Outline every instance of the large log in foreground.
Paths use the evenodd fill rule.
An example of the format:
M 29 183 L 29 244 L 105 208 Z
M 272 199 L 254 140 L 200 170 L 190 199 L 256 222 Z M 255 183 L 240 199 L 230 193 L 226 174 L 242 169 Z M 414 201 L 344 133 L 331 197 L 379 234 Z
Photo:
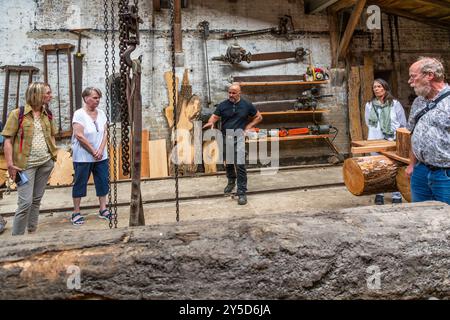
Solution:
M 265 215 L 229 220 L 205 220 L 178 224 L 107 230 L 68 230 L 7 239 L 0 242 L 0 299 L 96 299 L 100 298 L 133 299 L 389 299 L 449 298 L 450 284 L 448 280 L 448 267 L 450 263 L 450 244 L 449 205 L 437 202 L 428 203 L 362 207 L 335 211 L 303 212 Z M 81 272 L 79 286 L 72 279 L 78 267 Z
M 398 162 L 380 154 L 379 156 L 373 156 L 349 158 L 344 161 L 343 170 L 344 183 L 350 192 L 355 195 L 367 195 L 388 192 L 397 191 L 396 179 L 397 171 L 400 166 Z

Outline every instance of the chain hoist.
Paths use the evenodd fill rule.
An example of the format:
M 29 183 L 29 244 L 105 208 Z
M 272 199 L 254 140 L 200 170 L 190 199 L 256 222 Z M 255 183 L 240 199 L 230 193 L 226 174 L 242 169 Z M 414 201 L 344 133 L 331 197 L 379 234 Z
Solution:
M 110 13 L 109 15 L 108 0 L 104 0 L 104 15 L 105 67 L 105 86 L 107 125 L 107 137 L 108 159 L 111 159 L 111 153 L 112 151 L 113 165 L 112 171 L 114 175 L 111 177 L 110 170 L 108 170 L 109 185 L 108 202 L 108 206 L 110 214 L 109 219 L 109 227 L 112 228 L 114 223 L 115 228 L 117 228 L 117 134 L 115 121 L 117 112 L 114 107 L 116 103 L 115 80 L 115 36 L 114 29 L 115 5 L 114 0 L 110 1 Z M 109 66 L 109 49 L 111 49 L 111 68 L 112 74 L 110 77 Z M 111 37 L 111 46 L 108 45 Z M 112 139 L 111 136 L 111 127 L 112 129 Z M 111 17 L 110 22 L 108 17 Z M 111 34 L 109 31 L 111 28 Z M 110 161 L 108 163 L 110 166 Z
M 128 80 L 129 68 L 126 63 L 124 55 L 127 49 L 127 45 L 125 41 L 127 30 L 127 23 L 124 14 L 128 12 L 128 0 L 119 0 L 119 42 L 120 64 L 120 91 L 118 99 L 120 105 L 121 123 L 122 154 L 122 168 L 124 176 L 130 176 L 130 150 L 129 127 L 129 119 L 128 104 L 126 96 L 127 80 Z
M 176 221 L 179 222 L 179 186 L 178 182 L 179 174 L 178 162 L 177 139 L 177 98 L 176 91 L 177 89 L 175 85 L 172 86 L 173 103 L 174 109 L 173 107 L 174 135 L 174 141 L 173 150 L 175 150 L 174 157 L 175 185 L 176 209 Z M 175 13 L 174 0 L 170 0 L 170 14 L 171 36 L 171 52 L 172 74 L 172 83 L 176 85 L 176 79 L 175 50 Z

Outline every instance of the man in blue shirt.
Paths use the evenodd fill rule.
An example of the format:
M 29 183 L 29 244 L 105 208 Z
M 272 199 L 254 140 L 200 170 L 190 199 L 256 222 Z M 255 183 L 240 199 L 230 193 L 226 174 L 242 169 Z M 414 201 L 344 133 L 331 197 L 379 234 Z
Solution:
M 245 151 L 244 136 L 246 132 L 262 121 L 262 117 L 259 111 L 255 108 L 253 104 L 245 100 L 240 98 L 241 90 L 239 84 L 232 84 L 228 90 L 228 99 L 219 104 L 211 117 L 209 118 L 208 123 L 203 126 L 204 129 L 208 128 L 212 129 L 217 121 L 221 119 L 221 128 L 224 138 L 224 142 L 226 146 L 224 154 L 226 170 L 226 174 L 228 179 L 228 183 L 224 190 L 225 194 L 231 193 L 236 185 L 237 180 L 238 205 L 245 205 L 247 202 L 246 194 L 247 190 L 247 178 L 245 160 Z

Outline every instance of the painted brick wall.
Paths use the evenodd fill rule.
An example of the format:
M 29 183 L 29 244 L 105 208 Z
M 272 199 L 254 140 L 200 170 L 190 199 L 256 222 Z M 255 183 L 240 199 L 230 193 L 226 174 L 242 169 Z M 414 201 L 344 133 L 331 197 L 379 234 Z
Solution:
M 199 21 L 209 20 L 211 33 L 207 44 L 209 58 L 224 54 L 227 48 L 235 40 L 220 40 L 222 32 L 234 30 L 249 30 L 274 27 L 278 22 L 278 17 L 287 14 L 293 17 L 295 29 L 305 31 L 288 39 L 264 35 L 237 39 L 240 45 L 252 53 L 293 50 L 299 46 L 312 49 L 314 66 L 326 68 L 330 66 L 328 23 L 325 15 L 304 15 L 303 1 L 283 0 L 270 2 L 243 0 L 233 3 L 226 0 L 209 1 L 203 0 L 192 0 L 182 14 L 184 66 L 176 68 L 177 76 L 181 78 L 185 67 L 189 69 L 193 92 L 202 97 L 203 106 L 207 106 L 207 91 L 203 42 L 198 30 Z M 4 3 L 4 14 L 0 16 L 0 65 L 33 65 L 41 70 L 33 79 L 43 81 L 43 55 L 38 48 L 41 44 L 66 43 L 77 45 L 77 37 L 66 30 L 73 28 L 92 28 L 87 34 L 90 38 L 82 40 L 81 51 L 86 54 L 84 61 L 83 86 L 98 86 L 104 91 L 105 85 L 103 1 L 67 0 L 17 0 Z M 140 1 L 140 14 L 144 21 L 141 27 L 141 44 L 132 57 L 143 56 L 142 90 L 144 128 L 150 129 L 150 139 L 167 138 L 169 134 L 163 109 L 168 103 L 167 91 L 163 76 L 164 72 L 171 69 L 170 60 L 169 18 L 167 9 L 152 15 L 151 1 Z M 246 63 L 233 67 L 220 61 L 210 61 L 211 98 L 213 106 L 226 98 L 226 89 L 233 75 L 258 75 L 303 74 L 308 64 L 307 60 L 301 63 L 293 62 L 277 64 L 272 62 Z M 324 100 L 320 107 L 332 110 L 322 120 L 340 128 L 336 143 L 343 152 L 348 152 L 348 133 L 345 88 L 345 83 L 340 87 L 323 86 L 322 94 L 333 93 L 336 97 Z M 58 96 L 64 130 L 69 126 L 67 68 L 66 57 L 60 56 L 60 84 L 59 95 L 56 84 L 56 56 L 49 56 L 49 81 L 52 86 L 55 98 L 50 106 L 58 113 Z M 323 143 L 305 142 L 283 146 L 282 154 L 289 156 L 316 156 L 331 153 Z M 10 85 L 10 109 L 14 107 L 16 83 L 13 78 Z M 0 72 L 0 95 L 3 102 L 4 74 Z M 22 105 L 26 82 L 23 78 L 20 99 Z M 298 94 L 292 92 L 283 98 L 294 99 Z M 257 97 L 266 101 L 271 95 Z M 116 50 L 116 62 L 118 65 L 118 50 Z M 104 98 L 100 108 L 105 108 Z M 271 88 L 276 92 L 279 88 Z

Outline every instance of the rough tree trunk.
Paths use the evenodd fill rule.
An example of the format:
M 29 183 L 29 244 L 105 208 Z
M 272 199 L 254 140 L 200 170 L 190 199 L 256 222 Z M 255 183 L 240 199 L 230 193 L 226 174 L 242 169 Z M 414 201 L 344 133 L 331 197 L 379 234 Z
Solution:
M 344 182 L 348 190 L 355 195 L 366 195 L 387 192 L 397 191 L 396 180 L 397 171 L 400 165 L 400 163 L 385 156 L 379 155 L 380 156 L 359 157 L 346 159 L 343 166 L 343 170 Z
M 66 230 L 62 232 L 37 234 L 30 236 L 11 238 L 0 242 L 0 299 L 32 298 L 36 299 L 85 298 L 154 299 L 391 299 L 449 298 L 450 284 L 448 280 L 448 267 L 450 263 L 450 227 L 448 223 L 449 205 L 437 202 L 393 206 L 373 206 L 335 211 L 303 212 L 265 215 L 231 220 L 205 220 L 178 224 L 107 230 Z M 80 288 L 73 286 L 77 267 L 80 271 Z

